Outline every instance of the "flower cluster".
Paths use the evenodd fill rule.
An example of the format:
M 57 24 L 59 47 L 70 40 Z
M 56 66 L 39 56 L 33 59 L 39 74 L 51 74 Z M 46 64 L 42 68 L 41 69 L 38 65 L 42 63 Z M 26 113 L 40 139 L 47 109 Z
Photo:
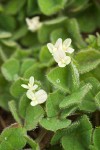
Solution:
M 70 47 L 71 43 L 71 39 L 69 38 L 67 38 L 63 43 L 61 38 L 60 37 L 56 42 L 54 46 L 52 43 L 48 43 L 47 46 L 50 52 L 53 56 L 55 61 L 57 62 L 59 67 L 64 67 L 70 63 L 71 61 L 71 60 L 70 56 L 66 56 L 66 53 L 70 53 L 70 54 L 74 52 L 74 49 Z
M 42 89 L 41 89 L 37 91 L 36 91 L 38 87 L 38 85 L 36 84 L 34 84 L 34 78 L 32 75 L 29 80 L 29 81 L 28 85 L 24 84 L 20 85 L 24 88 L 28 90 L 27 91 L 26 94 L 29 99 L 32 100 L 31 103 L 32 106 L 36 106 L 37 105 L 45 102 L 47 98 L 47 93 Z
M 26 18 L 26 22 L 28 26 L 28 29 L 33 32 L 37 31 L 42 25 L 43 24 L 39 21 L 40 17 L 38 16 L 34 17 L 32 19 Z

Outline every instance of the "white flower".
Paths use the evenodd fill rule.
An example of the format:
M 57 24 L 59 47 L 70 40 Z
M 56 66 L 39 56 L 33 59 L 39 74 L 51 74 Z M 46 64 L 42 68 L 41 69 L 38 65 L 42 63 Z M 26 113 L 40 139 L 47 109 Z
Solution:
M 32 106 L 36 106 L 37 105 L 45 102 L 47 98 L 47 94 L 44 90 L 40 89 L 39 91 L 33 93 L 32 91 L 28 90 L 26 94 L 28 98 L 32 100 L 31 103 Z
M 37 31 L 42 25 L 42 23 L 38 20 L 40 19 L 39 16 L 35 16 L 37 17 L 33 17 L 32 19 L 26 18 L 26 22 L 28 26 L 28 29 L 33 32 Z
M 57 62 L 59 67 L 64 67 L 70 63 L 71 61 L 71 59 L 68 55 L 67 57 L 65 52 L 70 53 L 71 53 L 75 50 L 70 47 L 71 41 L 71 39 L 66 39 L 62 44 L 62 40 L 60 37 L 56 42 L 54 46 L 52 43 L 48 43 L 47 46 L 50 52 L 53 56 L 55 61 Z
M 70 47 L 71 43 L 71 39 L 69 38 L 67 38 L 62 44 L 62 40 L 60 37 L 56 42 L 54 46 L 52 43 L 48 43 L 47 46 L 51 54 L 52 52 L 52 54 L 60 47 L 58 46 L 62 46 L 63 51 L 67 52 L 68 53 L 73 53 L 74 51 L 74 49 Z
M 31 91 L 33 91 L 37 89 L 38 87 L 38 85 L 36 84 L 34 84 L 34 77 L 32 75 L 29 79 L 29 81 L 28 85 L 24 84 L 21 85 L 22 87 Z

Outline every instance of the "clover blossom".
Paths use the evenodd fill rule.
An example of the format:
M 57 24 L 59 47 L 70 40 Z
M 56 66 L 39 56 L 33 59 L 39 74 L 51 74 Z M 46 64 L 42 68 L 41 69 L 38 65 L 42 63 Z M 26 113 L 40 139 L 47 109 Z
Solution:
M 43 24 L 39 21 L 40 17 L 38 16 L 34 17 L 32 19 L 26 18 L 26 22 L 28 26 L 28 29 L 33 32 L 37 31 L 42 25 Z
M 31 103 L 32 106 L 36 106 L 37 105 L 45 102 L 47 98 L 47 94 L 44 90 L 40 89 L 39 91 L 33 93 L 32 91 L 28 90 L 26 94 L 28 98 L 32 100 Z
M 36 84 L 34 84 L 34 77 L 32 75 L 29 79 L 29 81 L 28 85 L 24 84 L 21 85 L 23 88 L 33 91 L 37 89 L 38 87 L 38 85 Z
M 31 103 L 29 103 L 33 106 L 36 106 L 37 105 L 45 102 L 47 98 L 47 93 L 42 89 L 41 89 L 37 91 L 36 91 L 38 87 L 38 85 L 36 84 L 34 84 L 34 78 L 32 75 L 29 79 L 29 81 L 28 85 L 24 84 L 20 85 L 24 88 L 27 89 L 26 95 L 31 101 Z
M 69 39 L 66 39 L 62 44 L 62 40 L 60 37 L 56 42 L 54 46 L 52 43 L 48 43 L 47 46 L 50 52 L 53 56 L 55 61 L 57 62 L 59 67 L 64 67 L 70 63 L 71 61 L 71 60 L 70 56 L 66 56 L 66 53 L 71 53 L 75 50 L 74 49 L 70 47 L 71 41 L 71 39 L 67 38 Z

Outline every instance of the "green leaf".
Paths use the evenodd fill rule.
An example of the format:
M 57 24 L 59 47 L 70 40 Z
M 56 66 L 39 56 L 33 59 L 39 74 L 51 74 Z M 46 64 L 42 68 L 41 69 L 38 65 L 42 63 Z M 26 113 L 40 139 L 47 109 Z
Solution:
M 67 106 L 67 108 L 71 106 L 81 104 L 83 99 L 88 92 L 89 92 L 92 87 L 91 84 L 87 84 L 81 88 L 76 92 L 75 92 L 68 96 L 65 97 L 67 98 L 64 98 L 62 102 L 61 102 L 59 106 L 61 107 L 59 108 L 66 108 Z
M 79 81 L 79 74 L 77 69 L 74 63 L 73 62 L 68 66 L 67 66 L 64 68 L 57 67 L 52 70 L 47 74 L 47 78 L 54 86 L 63 91 L 66 92 L 70 93 L 70 91 L 76 91 L 79 87 L 80 82 Z
M 35 64 L 30 67 L 30 68 L 26 70 L 24 74 L 24 78 L 28 78 L 29 80 L 30 76 L 35 76 L 33 77 L 37 80 L 43 81 L 45 76 L 44 75 L 44 70 L 40 68 L 40 64 L 35 63 Z
M 95 97 L 96 95 L 100 90 L 100 83 L 97 79 L 93 77 L 88 77 L 90 78 L 84 79 L 85 84 L 86 83 L 90 83 L 92 85 L 92 89 L 88 92 L 84 98 L 84 99 L 81 104 L 79 108 L 80 108 L 80 110 L 86 111 L 89 112 L 93 112 L 97 110 L 95 109 L 99 108 L 95 105 L 97 105 L 95 101 Z
M 80 48 L 87 46 L 86 45 L 84 41 L 83 40 L 82 36 L 81 36 L 79 27 L 78 23 L 76 19 L 68 19 L 66 25 L 67 33 L 69 34 L 69 38 L 70 36 L 73 40 L 76 46 L 78 46 Z
M 33 139 L 28 136 L 24 136 L 30 146 L 31 146 L 32 150 L 40 150 L 38 143 L 36 143 Z
M 0 136 L 0 150 L 8 150 L 21 149 L 25 146 L 26 142 L 25 138 L 24 137 L 24 136 L 26 133 L 25 129 L 21 127 L 9 127 L 4 130 L 3 131 Z
M 71 125 L 64 129 L 56 131 L 56 132 L 52 138 L 51 141 L 51 145 L 54 145 L 58 143 L 62 137 L 72 132 L 78 127 L 79 127 L 79 123 L 80 125 L 79 121 L 77 121 L 71 124 Z
M 15 48 L 17 45 L 17 43 L 12 40 L 10 40 L 6 39 L 5 41 L 5 39 L 1 41 L 4 45 L 8 47 Z
M 66 0 L 57 0 L 55 1 L 51 0 L 47 0 L 45 4 L 45 1 L 43 0 L 38 0 L 38 2 L 40 9 L 41 10 L 43 14 L 47 15 L 51 15 L 59 11 L 64 8 L 64 6 L 66 2 Z
M 39 14 L 40 12 L 39 7 L 38 9 L 38 4 L 37 0 L 28 0 L 27 3 L 27 12 L 28 16 L 36 14 Z
M 41 62 L 43 62 L 48 63 L 52 58 L 52 56 L 49 51 L 47 47 L 48 46 L 43 46 L 41 49 L 39 56 Z
M 47 74 L 47 79 L 56 87 L 61 90 L 65 92 L 69 92 L 68 93 L 70 92 L 69 85 L 69 79 L 68 81 L 69 77 L 68 76 L 69 72 L 69 68 L 68 67 L 62 68 L 57 67 L 52 70 Z
M 63 110 L 62 110 L 61 114 L 61 118 L 63 118 L 63 119 L 67 117 L 72 115 L 76 110 L 77 109 L 77 105 L 73 105 L 75 106 L 71 106 Z
M 15 120 L 20 124 L 22 124 L 21 121 L 21 120 L 17 111 L 17 107 L 15 101 L 14 102 L 13 100 L 8 103 L 9 104 L 9 108 Z
M 11 37 L 13 35 L 9 32 L 3 31 L 0 31 L 0 39 L 3 39 Z
M 15 0 L 11 0 L 6 4 L 5 9 L 7 14 L 13 15 L 17 14 L 20 10 L 20 8 L 21 10 L 24 4 L 25 4 L 25 0 L 19 1 L 21 0 L 13 1 Z
M 66 21 L 66 17 L 60 17 L 49 21 L 44 22 L 42 26 L 38 31 L 38 38 L 40 42 L 41 43 L 45 43 L 49 41 L 50 39 L 50 35 L 52 31 L 55 31 L 53 30 L 59 28 L 64 25 Z
M 53 30 L 51 33 L 50 38 L 52 43 L 55 43 L 59 37 L 63 39 L 64 41 L 67 37 L 68 39 L 68 35 L 66 30 L 61 28 L 60 28 Z
M 98 92 L 98 93 L 95 97 L 95 101 L 98 109 L 100 110 L 100 92 Z
M 35 60 L 30 58 L 31 59 L 26 58 L 28 59 L 24 59 L 22 64 L 21 67 L 21 74 L 25 74 L 23 73 L 28 69 L 34 64 Z
M 9 84 L 5 79 L 1 73 L 0 75 L 0 105 L 4 110 L 8 110 L 9 109 L 8 105 L 8 101 L 12 99 L 12 98 L 8 90 L 9 88 Z
M 67 119 L 59 120 L 61 119 L 53 118 L 44 118 L 40 121 L 40 125 L 46 129 L 51 131 L 55 131 L 54 132 L 60 129 L 67 128 L 71 123 L 71 121 Z
M 96 68 L 100 63 L 100 52 L 99 52 L 95 50 L 83 50 L 85 51 L 81 51 L 76 54 L 75 59 L 78 63 L 79 64 L 78 68 L 80 73 L 83 74 L 92 70 Z
M 1 28 L 5 31 L 11 32 L 15 30 L 14 29 L 16 28 L 16 19 L 12 16 L 8 15 L 5 13 L 0 13 L 0 28 Z M 2 20 L 3 20 L 3 21 L 2 22 Z
M 100 137 L 100 127 L 99 127 L 95 129 L 94 132 L 93 137 L 93 141 L 94 145 L 97 149 L 98 150 L 100 149 L 100 141 L 99 143 Z
M 11 95 L 15 97 L 15 98 L 19 98 L 22 94 L 23 96 L 23 94 L 26 90 L 22 87 L 21 88 L 21 84 L 25 84 L 25 83 L 23 79 L 20 78 L 18 79 L 14 82 L 12 84 L 10 88 L 10 91 Z
M 90 7 L 91 8 L 84 11 L 83 12 L 78 14 L 77 17 L 78 22 L 80 27 L 81 32 L 90 33 L 95 31 L 96 27 L 97 19 L 96 20 L 97 16 L 94 14 L 96 14 L 96 10 L 97 8 L 93 5 L 94 6 Z M 87 25 L 87 21 L 88 19 L 88 23 Z
M 19 68 L 20 64 L 19 66 L 19 61 L 16 59 L 13 58 L 8 60 L 2 65 L 1 69 L 2 73 L 7 80 L 10 81 L 14 80 L 17 75 L 18 75 Z
M 72 76 L 70 80 L 72 87 L 71 86 L 72 90 L 72 91 L 76 91 L 79 87 L 80 83 L 79 77 L 79 73 L 77 68 L 73 62 L 71 62 L 71 67 L 70 65 L 71 70 L 71 74 Z
M 63 100 L 64 96 L 61 92 L 57 91 L 56 92 L 49 94 L 48 98 L 46 102 L 46 108 L 47 116 L 50 117 L 54 117 L 58 115 L 59 115 L 60 111 L 59 105 L 62 100 Z
M 25 118 L 27 107 L 29 104 L 30 100 L 27 98 L 26 93 L 22 95 L 19 102 L 19 113 L 22 118 Z
M 29 103 L 29 106 L 27 106 L 26 115 L 25 120 L 25 124 L 24 125 L 27 130 L 31 130 L 35 128 L 37 127 L 35 126 L 37 126 L 39 122 L 42 118 L 44 115 L 44 111 L 40 105 L 38 105 L 34 107 L 32 107 Z
M 83 116 L 85 117 L 82 117 L 80 121 L 80 126 L 79 124 L 78 128 L 76 128 L 73 132 L 68 134 L 68 133 L 64 136 L 63 137 L 61 141 L 62 145 L 64 149 L 65 150 L 84 150 L 88 149 L 91 141 L 92 130 L 92 126 L 87 117 L 88 116 Z

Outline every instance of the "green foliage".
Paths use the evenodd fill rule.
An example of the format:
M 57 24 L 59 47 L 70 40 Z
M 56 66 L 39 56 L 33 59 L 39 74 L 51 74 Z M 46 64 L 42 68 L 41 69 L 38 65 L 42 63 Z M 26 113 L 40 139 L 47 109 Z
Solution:
M 11 81 L 15 79 L 18 74 L 19 68 L 19 61 L 15 59 L 12 58 L 12 59 L 7 60 L 2 66 L 1 70 L 5 78 L 9 81 Z
M 37 144 L 34 140 L 33 142 L 33 138 L 32 140 L 29 136 L 25 136 L 25 138 L 30 146 L 31 146 L 32 150 L 40 150 L 38 143 Z
M 68 127 L 71 123 L 71 121 L 67 119 L 62 119 L 62 120 L 55 118 L 45 118 L 41 120 L 40 123 L 41 126 L 48 130 L 54 131 L 54 132 L 58 130 L 58 129 L 62 129 Z
M 26 132 L 25 129 L 19 126 L 20 125 L 14 125 L 18 127 L 9 127 L 4 130 L 0 136 L 0 150 L 3 150 L 1 149 L 6 150 L 20 149 L 24 147 L 26 143 L 26 141 L 24 137 L 25 134 L 26 136 Z
M 26 110 L 25 123 L 25 125 L 24 125 L 27 130 L 30 130 L 35 129 L 38 124 L 39 121 L 43 118 L 44 114 L 44 112 L 41 106 L 38 105 L 38 106 L 33 107 L 29 105 Z
M 0 132 L 0 150 L 18 150 L 27 149 L 38 150 L 42 149 L 55 150 L 100 150 L 100 121 L 99 117 L 100 111 L 100 33 L 99 35 L 100 27 L 100 4 L 98 0 L 20 0 L 1 0 L 0 3 L 0 68 L 1 66 L 0 75 Z M 57 51 L 53 49 L 54 53 L 52 55 L 48 49 L 47 44 L 52 42 L 53 46 L 60 37 L 64 41 L 68 38 L 72 39 L 69 48 L 62 43 L 62 47 L 64 51 L 66 50 L 65 54 L 71 58 L 71 63 L 61 68 L 55 61 L 54 57 L 60 56 L 61 60 L 59 61 L 63 62 L 60 46 L 57 47 Z M 32 19 L 38 15 L 41 26 L 37 29 L 38 25 L 31 22 L 32 25 L 37 28 L 36 31 L 30 30 L 26 20 L 26 18 Z M 39 97 L 36 91 L 43 89 L 47 94 L 47 98 L 45 102 L 32 107 L 30 102 L 41 101 L 45 98 L 45 94 L 41 92 Z M 35 78 L 33 86 L 37 84 L 38 86 L 37 90 L 32 90 L 29 80 L 32 75 Z M 33 91 L 33 95 L 26 95 L 28 88 Z M 28 86 L 27 90 L 21 86 L 23 84 L 29 85 Z M 71 46 L 74 50 L 74 53 L 69 53 Z M 12 124 L 15 120 L 16 124 Z M 27 98 L 31 96 L 31 99 Z M 9 126 L 11 122 L 12 126 Z
M 63 108 L 71 106 L 78 104 L 81 104 L 83 99 L 85 96 L 89 91 L 92 87 L 91 84 L 86 84 L 86 85 L 79 89 L 78 90 L 77 92 L 73 93 L 73 94 L 66 97 L 64 99 L 60 104 L 60 108 Z
M 70 150 L 83 150 L 88 148 L 90 144 L 91 140 L 92 130 L 92 126 L 87 117 L 88 116 L 83 116 L 85 117 L 82 117 L 80 121 L 80 126 L 79 124 L 78 128 L 74 129 L 76 130 L 71 133 L 67 134 L 64 136 L 63 136 L 61 141 L 62 145 L 65 150 L 69 149 Z
M 95 50 L 83 50 L 85 51 L 81 51 L 76 54 L 75 58 L 79 66 L 79 72 L 82 74 L 90 71 L 96 68 L 100 63 L 100 53 Z
M 93 139 L 93 143 L 94 145 L 97 149 L 98 150 L 100 149 L 100 144 L 99 140 L 100 136 L 100 127 L 99 127 L 94 130 Z
M 78 71 L 76 67 L 72 62 L 70 67 L 68 67 L 68 66 L 64 68 L 58 68 L 60 67 L 55 68 L 49 72 L 49 75 L 48 73 L 47 78 L 54 86 L 63 91 L 66 92 L 71 93 L 69 92 L 73 90 L 74 92 L 77 88 L 78 90 L 79 84 L 79 75 Z
M 18 114 L 16 105 L 15 100 L 14 102 L 13 100 L 9 102 L 9 107 L 12 114 L 15 120 L 20 124 L 21 124 L 21 121 Z
M 62 100 L 63 100 L 64 96 L 63 94 L 58 91 L 55 92 L 50 94 L 48 97 L 46 104 L 46 108 L 47 116 L 50 117 L 54 117 L 58 115 L 59 115 L 60 110 L 59 105 Z
M 41 10 L 43 14 L 47 15 L 51 15 L 57 12 L 61 9 L 63 9 L 66 2 L 66 0 L 55 0 L 57 1 L 50 0 L 52 1 L 47 0 L 45 4 L 45 1 L 41 0 L 38 0 L 39 5 L 40 9 Z

